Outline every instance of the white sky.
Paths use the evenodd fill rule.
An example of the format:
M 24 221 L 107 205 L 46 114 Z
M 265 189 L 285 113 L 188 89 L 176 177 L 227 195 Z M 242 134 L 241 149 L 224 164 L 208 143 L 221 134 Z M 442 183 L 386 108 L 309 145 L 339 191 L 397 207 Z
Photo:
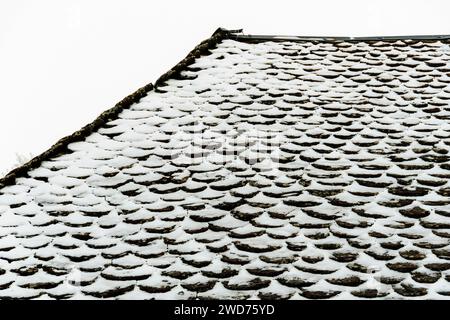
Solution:
M 219 26 L 231 29 L 243 28 L 245 33 L 256 34 L 356 36 L 430 34 L 450 34 L 450 1 L 446 0 L 326 0 L 268 1 L 231 0 L 223 1 L 201 0 L 194 1 L 84 0 L 0 0 L 0 173 L 8 170 L 15 164 L 15 153 L 36 155 L 44 151 L 60 138 L 72 133 L 91 121 L 103 111 L 109 108 L 126 96 L 145 84 L 154 81 L 179 61 L 202 40 L 209 37 Z

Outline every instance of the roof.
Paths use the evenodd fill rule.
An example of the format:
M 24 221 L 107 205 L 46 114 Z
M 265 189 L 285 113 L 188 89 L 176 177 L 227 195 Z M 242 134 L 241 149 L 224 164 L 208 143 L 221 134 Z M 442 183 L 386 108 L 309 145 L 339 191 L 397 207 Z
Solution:
M 220 29 L 194 49 L 186 58 L 155 82 L 137 91 L 79 131 L 55 144 L 51 149 L 0 179 L 0 298 L 57 298 L 180 299 L 203 298 L 223 299 L 268 298 L 312 299 L 407 298 L 446 299 L 450 294 L 450 42 L 447 36 L 367 38 L 245 36 L 238 31 Z

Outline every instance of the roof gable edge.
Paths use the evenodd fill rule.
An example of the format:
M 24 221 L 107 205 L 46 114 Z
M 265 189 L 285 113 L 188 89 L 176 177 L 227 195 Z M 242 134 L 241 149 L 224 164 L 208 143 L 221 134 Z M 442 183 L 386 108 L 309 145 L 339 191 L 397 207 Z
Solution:
M 221 41 L 226 38 L 230 38 L 231 33 L 242 32 L 242 30 L 229 30 L 222 28 L 218 28 L 211 37 L 203 41 L 192 50 L 188 54 L 184 59 L 179 62 L 167 72 L 158 78 L 153 86 L 152 82 L 140 88 L 120 101 L 116 105 L 100 114 L 94 121 L 86 125 L 79 130 L 69 135 L 64 137 L 59 140 L 47 150 L 33 158 L 24 164 L 12 170 L 0 179 L 0 189 L 6 186 L 14 184 L 17 178 L 25 175 L 28 171 L 38 167 L 44 161 L 62 154 L 67 150 L 67 146 L 71 143 L 81 141 L 89 135 L 97 130 L 107 122 L 116 119 L 120 112 L 137 102 L 149 92 L 155 89 L 169 79 L 175 76 L 189 65 L 193 63 L 195 59 L 206 53 L 210 49 L 214 48 Z

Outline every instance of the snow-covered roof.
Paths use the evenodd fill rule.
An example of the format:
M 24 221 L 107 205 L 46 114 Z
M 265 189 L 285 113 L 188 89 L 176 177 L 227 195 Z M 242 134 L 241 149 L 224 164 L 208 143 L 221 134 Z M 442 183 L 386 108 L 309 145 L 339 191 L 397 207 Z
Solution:
M 95 121 L 0 181 L 0 290 L 0 298 L 82 298 L 159 299 L 326 298 L 343 299 L 372 298 L 415 298 L 444 299 L 450 296 L 450 45 L 449 38 L 340 39 L 336 38 L 251 38 L 220 30 L 158 81 L 129 97 Z

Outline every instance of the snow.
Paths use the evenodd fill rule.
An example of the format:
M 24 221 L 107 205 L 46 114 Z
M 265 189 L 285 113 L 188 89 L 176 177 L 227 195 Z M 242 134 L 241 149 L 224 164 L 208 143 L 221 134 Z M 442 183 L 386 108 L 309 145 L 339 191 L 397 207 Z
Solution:
M 428 245 L 442 246 L 447 251 L 448 202 L 445 196 L 448 174 L 446 167 L 431 157 L 446 155 L 449 126 L 445 120 L 446 112 L 434 114 L 420 103 L 444 107 L 449 97 L 442 72 L 414 59 L 409 45 L 398 51 L 392 42 L 385 48 L 359 43 L 264 42 L 251 44 L 225 40 L 211 55 L 198 58 L 195 63 L 202 71 L 184 71 L 183 76 L 197 76 L 189 80 L 170 80 L 160 93 L 152 92 L 82 142 L 70 144 L 72 152 L 47 161 L 13 186 L 0 190 L 0 266 L 9 277 L 12 267 L 43 265 L 76 266 L 82 278 L 93 283 L 78 287 L 65 281 L 43 292 L 41 298 L 66 294 L 81 298 L 112 292 L 117 287 L 128 291 L 119 298 L 245 297 L 253 300 L 263 295 L 278 294 L 285 298 L 300 299 L 306 291 L 342 291 L 335 299 L 356 298 L 351 292 L 374 287 L 394 298 L 402 296 L 380 282 L 380 276 L 400 276 L 375 255 L 387 253 L 396 257 L 389 262 L 406 262 L 399 253 L 413 249 L 425 253 L 425 259 L 416 262 L 419 271 L 428 272 L 427 263 L 444 261 Z M 0 295 L 32 295 L 16 285 L 65 280 L 68 276 L 49 276 L 40 269 L 33 276 L 23 277 Z M 331 284 L 328 280 L 358 275 L 367 282 L 354 288 Z M 255 290 L 233 290 L 224 287 L 248 284 L 258 277 L 268 281 L 267 287 Z M 409 189 L 427 187 L 427 195 L 414 197 L 393 194 L 391 187 Z M 430 212 L 430 216 L 418 219 L 407 217 L 400 212 L 418 206 Z M 192 293 L 182 285 L 204 283 L 214 281 L 213 288 L 204 293 Z M 307 288 L 299 289 L 283 285 L 280 279 L 303 280 L 316 283 Z M 278 278 L 251 275 L 250 268 L 260 270 L 275 269 L 281 272 Z M 438 281 L 436 287 L 430 283 L 427 297 L 442 298 L 436 290 L 449 290 L 445 282 Z M 219 274 L 227 269 L 236 270 L 239 275 L 220 280 L 208 275 L 207 270 Z M 352 262 L 338 262 L 334 253 L 356 253 L 357 259 Z M 383 62 L 394 54 L 405 59 L 395 70 Z M 355 54 L 352 50 L 379 51 L 381 64 L 377 65 L 378 58 Z M 395 241 L 404 246 L 399 249 L 385 249 L 382 244 Z M 355 262 L 370 270 L 366 273 L 350 270 Z M 148 289 L 167 286 L 167 293 L 150 293 Z M 404 274 L 405 283 L 417 284 L 413 278 Z M 175 279 L 180 272 L 188 272 L 186 279 Z M 428 181 L 444 184 L 424 186 Z M 396 203 L 409 198 L 413 203 Z M 229 263 L 237 258 L 242 265 Z M 326 50 L 326 57 L 320 55 L 321 50 Z

